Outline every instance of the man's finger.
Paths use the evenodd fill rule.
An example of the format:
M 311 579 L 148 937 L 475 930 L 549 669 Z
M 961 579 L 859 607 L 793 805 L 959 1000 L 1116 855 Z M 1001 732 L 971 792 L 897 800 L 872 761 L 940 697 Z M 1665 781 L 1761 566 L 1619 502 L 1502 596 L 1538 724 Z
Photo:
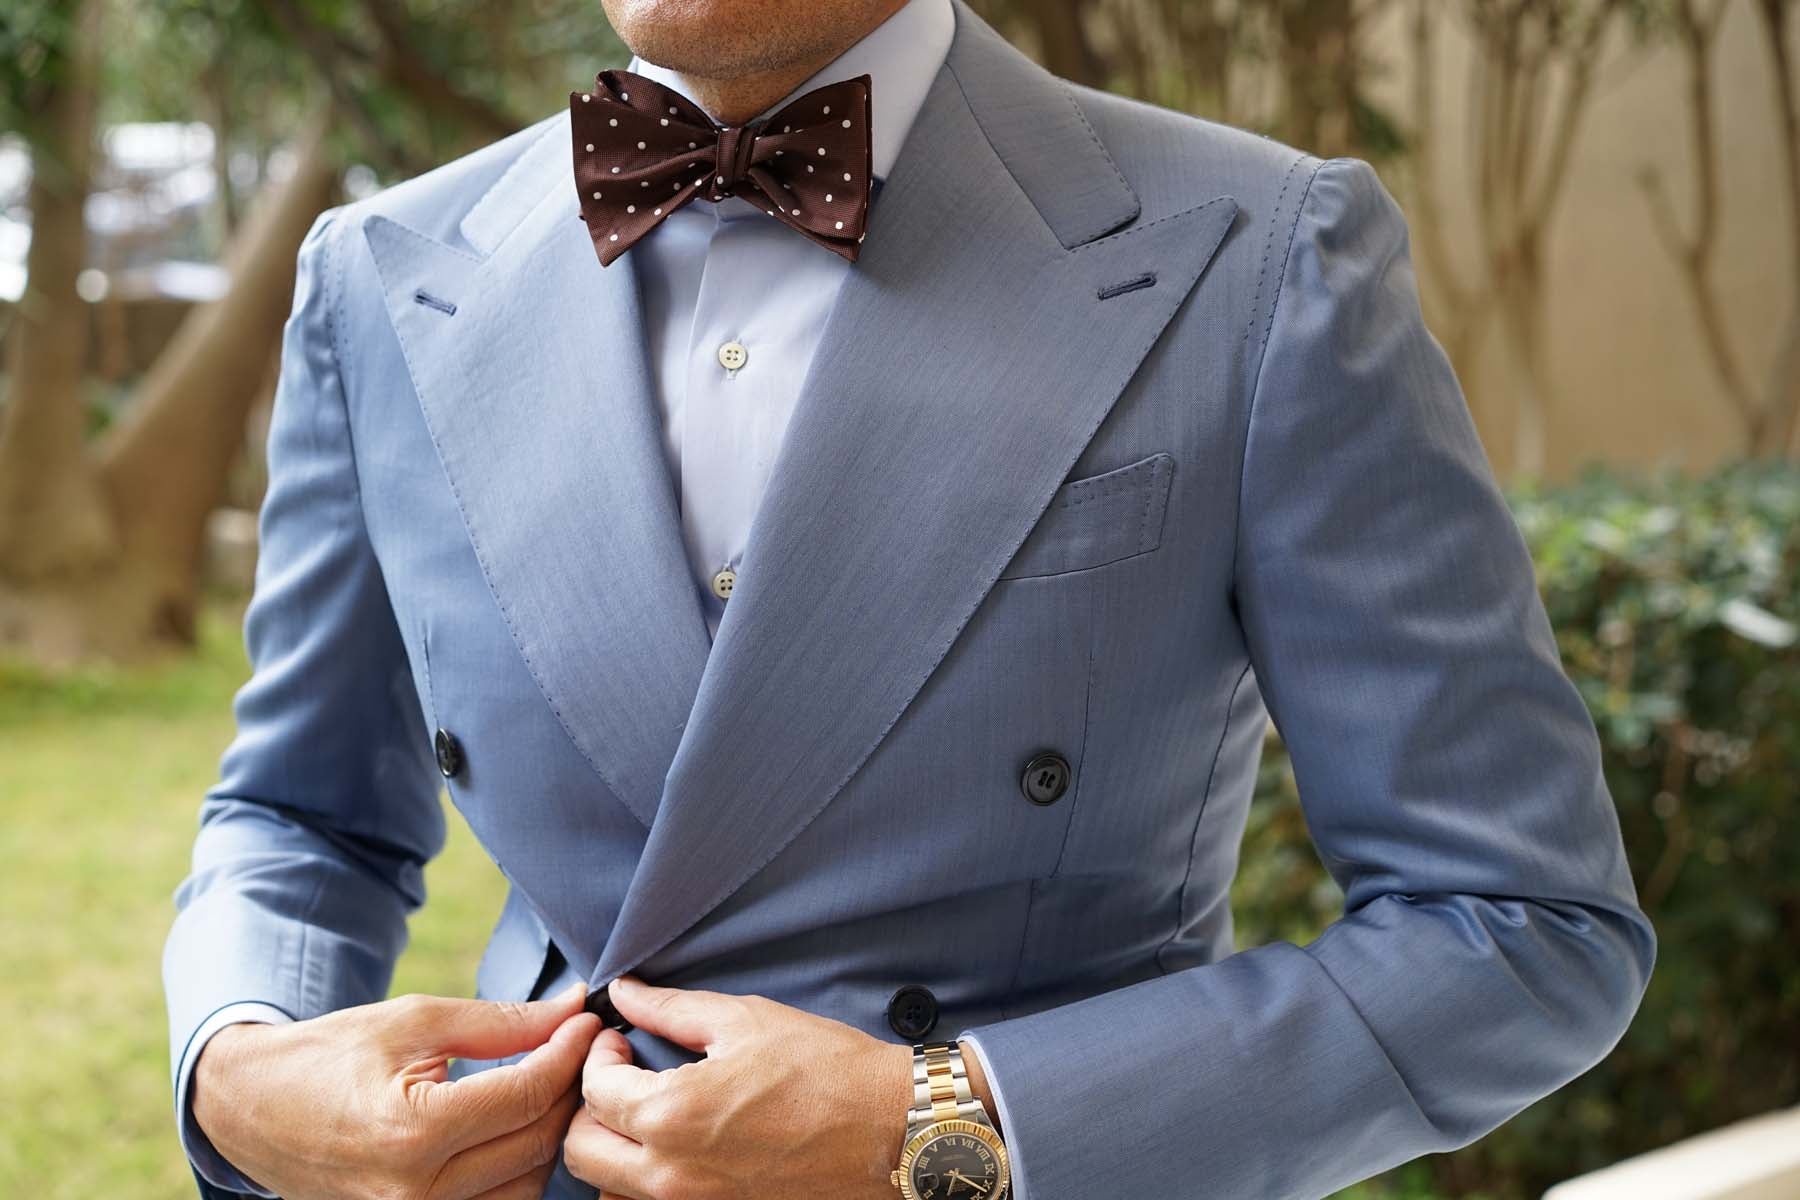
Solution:
M 643 1189 L 651 1161 L 650 1152 L 645 1146 L 598 1123 L 585 1109 L 576 1113 L 563 1147 L 563 1157 L 572 1175 L 596 1187 L 610 1200 L 658 1200 Z
M 647 984 L 629 975 L 621 975 L 608 984 L 609 995 L 618 1011 L 634 1025 L 692 1050 L 707 1051 L 728 1022 L 739 1014 L 733 1003 L 737 996 L 701 989 L 670 988 Z
M 646 1102 L 669 1085 L 664 1073 L 645 1069 L 628 1063 L 596 1061 L 591 1056 L 583 1072 L 581 1091 L 588 1111 L 594 1120 L 637 1141 L 645 1141 L 644 1131 L 637 1118 Z
M 631 1064 L 632 1048 L 624 1035 L 615 1029 L 608 1028 L 597 1037 L 589 1050 L 583 1070 L 582 1091 L 588 1112 L 602 1123 L 639 1141 L 643 1140 L 632 1118 L 636 1109 L 660 1078 L 658 1073 L 641 1069 Z
M 584 1069 L 632 1062 L 632 1048 L 628 1039 L 618 1030 L 610 1027 L 603 1029 L 594 1039 L 587 1052 Z
M 415 1037 L 434 1054 L 475 1059 L 497 1059 L 529 1051 L 543 1044 L 564 1021 L 581 1010 L 586 986 L 578 982 L 554 997 L 528 1002 L 488 1001 L 443 997 L 416 997 L 414 1018 L 418 1026 Z
M 429 1200 L 467 1200 L 530 1174 L 547 1164 L 553 1169 L 570 1124 L 582 1101 L 579 1089 L 571 1088 L 544 1114 L 523 1127 L 458 1152 L 445 1163 L 428 1192 Z
M 591 1065 L 616 1062 L 621 1063 L 633 1062 L 634 1050 L 627 1036 L 615 1028 L 606 1027 L 597 1035 L 588 1051 L 587 1062 Z
M 455 1152 L 519 1129 L 544 1114 L 581 1076 L 583 1060 L 600 1026 L 598 1016 L 580 1011 L 555 1028 L 549 1039 L 517 1061 L 480 1071 L 449 1083 L 435 1085 L 426 1092 L 427 1118 L 449 1151 Z

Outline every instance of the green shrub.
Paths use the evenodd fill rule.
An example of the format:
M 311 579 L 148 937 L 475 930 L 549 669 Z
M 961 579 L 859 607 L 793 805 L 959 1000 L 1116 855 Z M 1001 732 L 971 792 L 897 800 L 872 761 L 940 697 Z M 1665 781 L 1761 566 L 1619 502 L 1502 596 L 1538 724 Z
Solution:
M 1601 1064 L 1468 1148 L 1411 1164 L 1388 1180 L 1395 1191 L 1415 1188 L 1422 1176 L 1452 1196 L 1536 1197 L 1552 1183 L 1719 1125 L 1800 1101 L 1800 636 L 1800 466 L 1740 463 L 1703 478 L 1627 475 L 1597 468 L 1561 488 L 1515 488 L 1508 497 L 1527 540 L 1564 664 L 1592 713 L 1641 900 L 1659 932 L 1658 962 L 1639 1013 L 1624 1039 Z M 1272 734 L 1245 840 L 1243 868 L 1234 892 L 1240 946 L 1282 939 L 1304 944 L 1341 912 L 1341 895 L 1311 850 L 1288 762 Z

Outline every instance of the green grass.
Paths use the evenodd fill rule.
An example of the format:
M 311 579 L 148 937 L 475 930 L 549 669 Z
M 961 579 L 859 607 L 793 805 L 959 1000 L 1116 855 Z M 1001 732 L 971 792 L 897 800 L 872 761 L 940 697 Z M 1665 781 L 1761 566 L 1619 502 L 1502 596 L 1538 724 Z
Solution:
M 151 668 L 94 669 L 53 677 L 16 663 L 0 662 L 0 1014 L 8 1047 L 0 1107 L 0 1197 L 82 1200 L 105 1194 L 124 1200 L 190 1200 L 196 1193 L 175 1137 L 160 963 L 162 943 L 174 914 L 172 893 L 186 869 L 200 800 L 233 733 L 231 697 L 248 674 L 241 633 L 242 601 L 213 599 L 202 612 L 198 653 Z M 446 851 L 427 868 L 428 902 L 412 923 L 411 942 L 397 969 L 394 990 L 470 995 L 479 953 L 504 896 L 504 882 L 454 810 L 447 807 L 450 835 Z M 1340 1200 L 1432 1200 L 1405 1169 L 1386 1180 L 1341 1194 Z
M 174 914 L 172 895 L 187 866 L 201 795 L 215 781 L 218 759 L 233 734 L 231 698 L 248 673 L 241 635 L 241 602 L 214 600 L 203 610 L 199 654 L 149 669 L 93 669 L 54 678 L 15 663 L 0 665 L 0 1009 L 8 1048 L 0 1104 L 0 1196 L 53 1200 L 98 1197 L 191 1199 L 194 1184 L 175 1140 L 160 962 L 162 943 Z M 452 809 L 448 848 L 427 870 L 430 901 L 413 922 L 411 945 L 399 965 L 394 990 L 470 995 L 477 958 L 504 896 L 503 880 Z

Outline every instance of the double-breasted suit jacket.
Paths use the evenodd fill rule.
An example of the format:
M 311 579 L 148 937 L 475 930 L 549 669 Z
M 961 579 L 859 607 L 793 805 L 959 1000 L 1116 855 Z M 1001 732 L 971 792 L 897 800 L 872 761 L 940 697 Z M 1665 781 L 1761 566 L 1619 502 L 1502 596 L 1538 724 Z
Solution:
M 482 997 L 527 997 L 554 949 L 597 987 L 628 970 L 654 983 L 764 994 L 897 1040 L 888 1002 L 906 984 L 935 1011 L 931 1037 L 975 1033 L 1000 1090 L 1024 1200 L 1313 1197 L 1419 1154 L 1465 1144 L 1593 1064 L 1620 1036 L 1644 988 L 1656 944 L 1632 888 L 1590 718 L 1561 667 L 1524 544 L 1496 486 L 1449 363 L 1422 323 L 1403 218 L 1371 169 L 1061 80 L 1036 66 L 957 0 L 954 42 L 880 194 L 799 396 L 716 640 L 709 644 L 686 560 L 650 388 L 633 255 L 603 270 L 577 213 L 566 111 L 420 177 L 325 213 L 304 242 L 269 438 L 270 480 L 246 640 L 252 659 L 165 957 L 174 1053 L 219 1006 L 249 998 L 302 1018 L 385 995 L 450 798 L 512 886 L 476 981 Z M 1345 894 L 1345 915 L 1313 942 L 1235 950 L 1228 892 L 1269 718 L 1289 749 L 1313 840 Z M 667 1068 L 693 1053 L 633 1029 L 638 1062 Z

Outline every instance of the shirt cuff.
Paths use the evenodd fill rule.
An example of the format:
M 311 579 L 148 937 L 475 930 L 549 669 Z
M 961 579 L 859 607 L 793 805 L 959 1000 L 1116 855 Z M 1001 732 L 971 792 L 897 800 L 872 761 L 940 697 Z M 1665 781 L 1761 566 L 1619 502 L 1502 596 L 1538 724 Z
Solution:
M 981 1066 L 987 1087 L 995 1103 L 1003 1141 L 1012 1128 L 1008 1107 L 998 1079 L 989 1069 L 987 1056 L 977 1038 L 965 1032 L 958 1033 L 953 1041 L 965 1042 L 974 1053 Z M 1008 1191 L 1008 1200 L 1029 1200 L 1021 1162 L 1012 1144 L 1008 1143 L 1007 1150 L 1010 1184 Z
M 289 1023 L 294 1019 L 276 1006 L 260 1002 L 245 1001 L 225 1005 L 208 1017 L 189 1040 L 176 1074 L 176 1110 L 182 1146 L 193 1168 L 207 1183 L 226 1190 L 274 1200 L 276 1193 L 266 1190 L 235 1169 L 212 1145 L 194 1119 L 191 1109 L 191 1083 L 196 1063 L 207 1040 L 220 1029 L 234 1023 Z

